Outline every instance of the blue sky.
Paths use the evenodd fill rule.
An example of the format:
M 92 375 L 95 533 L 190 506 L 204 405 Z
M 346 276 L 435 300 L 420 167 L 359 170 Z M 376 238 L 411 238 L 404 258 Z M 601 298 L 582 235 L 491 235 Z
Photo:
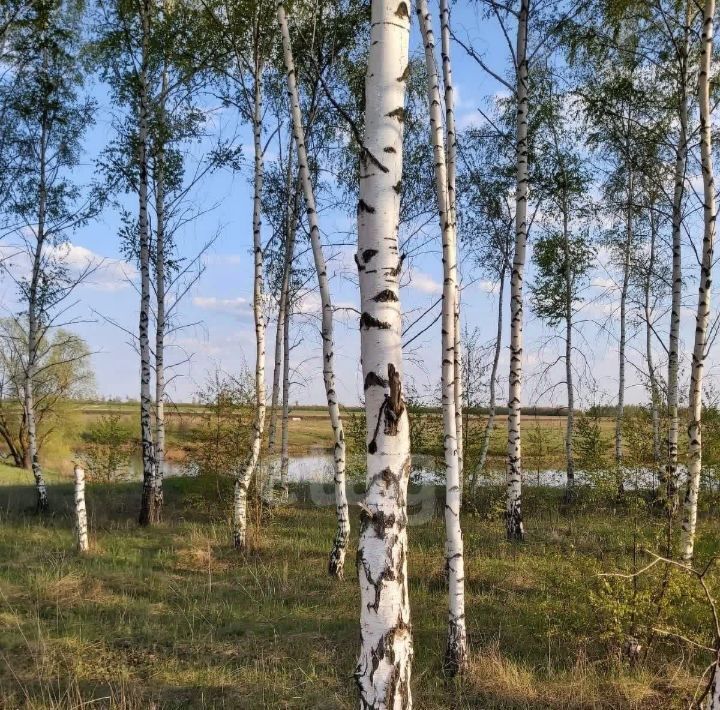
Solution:
M 192 201 L 203 208 L 215 206 L 179 234 L 180 253 L 191 257 L 212 235 L 219 235 L 204 259 L 205 273 L 179 307 L 179 321 L 196 324 L 172 336 L 176 347 L 169 352 L 169 361 L 188 361 L 178 367 L 169 389 L 173 401 L 190 401 L 210 371 L 217 366 L 231 373 L 254 363 L 254 336 L 251 305 L 252 291 L 251 226 L 252 212 L 250 175 L 248 170 L 242 173 L 219 172 L 207 177 L 196 191 Z M 71 259 L 80 263 L 91 253 L 106 260 L 105 265 L 80 291 L 76 314 L 85 321 L 76 327 L 90 345 L 99 395 L 138 397 L 138 358 L 128 335 L 105 319 L 113 320 L 132 332 L 137 328 L 138 301 L 135 266 L 122 262 L 118 242 L 119 214 L 108 208 L 98 220 L 72 236 Z M 601 390 L 597 393 L 581 392 L 580 405 L 593 399 L 612 402 L 616 386 L 617 344 L 613 315 L 614 275 L 608 271 L 601 252 L 589 294 L 595 301 L 583 313 L 585 342 L 579 343 Z M 359 304 L 351 246 L 327 248 L 334 302 L 340 308 L 336 329 L 337 387 L 342 403 L 357 404 L 360 394 L 358 317 L 350 309 Z M 318 297 L 312 292 L 303 300 L 293 357 L 294 375 L 291 402 L 321 403 L 324 399 L 320 362 L 320 344 L 316 317 Z M 563 389 L 550 390 L 539 375 L 545 364 L 554 360 L 559 341 L 527 311 L 525 359 L 528 377 L 524 395 L 525 403 L 564 404 Z M 504 88 L 468 59 L 460 46 L 452 46 L 458 127 L 462 129 L 479 121 L 478 107 Z M 438 238 L 408 263 L 400 299 L 408 317 L 426 309 L 441 294 L 442 272 Z M 459 3 L 452 12 L 455 32 L 474 47 L 496 71 L 505 73 L 507 66 L 504 39 L 493 21 L 481 18 L 473 6 Z M 496 297 L 492 285 L 482 280 L 465 257 L 461 262 L 464 325 L 480 330 L 482 341 L 493 338 L 496 318 Z M 439 322 L 414 343 L 406 358 L 406 380 L 422 395 L 431 396 L 437 392 L 440 359 Z M 81 182 L 92 178 L 93 160 L 112 136 L 112 103 L 104 87 L 97 86 L 92 90 L 99 104 L 96 124 L 87 134 L 84 165 L 77 172 Z M 354 230 L 354 217 L 329 211 L 323 212 L 321 226 L 326 242 L 349 241 L 345 233 Z M 685 343 L 690 343 L 695 286 L 689 281 L 687 292 L 688 309 L 683 312 Z M 212 128 L 234 132 L 237 120 L 229 112 L 212 112 Z M 636 368 L 630 366 L 629 402 L 646 399 Z M 1 285 L 3 301 L 11 309 L 15 308 L 13 286 L 7 281 Z M 500 367 L 501 394 L 504 390 L 508 360 L 505 346 Z M 238 136 L 249 156 L 251 147 L 249 132 L 243 126 Z M 640 338 L 633 339 L 630 358 L 640 365 Z M 268 328 L 268 365 L 271 366 L 274 322 Z M 413 25 L 412 48 L 416 54 L 421 50 L 416 29 Z M 132 198 L 125 203 L 132 209 L 136 203 Z M 526 281 L 533 281 L 531 268 Z

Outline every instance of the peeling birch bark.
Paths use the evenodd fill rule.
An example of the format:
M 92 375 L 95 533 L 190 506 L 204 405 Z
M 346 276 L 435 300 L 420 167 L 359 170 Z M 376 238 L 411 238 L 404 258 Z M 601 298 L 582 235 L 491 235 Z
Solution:
M 358 248 L 355 258 L 358 269 L 361 301 L 360 333 L 367 429 L 367 488 L 361 514 L 357 561 L 360 590 L 360 650 L 355 676 L 359 688 L 361 708 L 379 710 L 412 708 L 410 682 L 413 648 L 407 578 L 407 487 L 411 467 L 408 413 L 402 395 L 401 308 L 399 298 L 399 279 L 403 260 L 398 251 L 399 214 L 402 172 L 404 105 L 409 63 L 409 4 L 403 0 L 372 0 L 370 45 L 365 87 L 365 136 L 360 155 L 360 191 L 358 207 Z
M 529 12 L 529 0 L 521 0 L 518 18 L 516 50 L 516 97 L 517 109 L 516 132 L 516 186 L 515 243 L 511 277 L 511 295 L 510 299 L 511 315 L 507 466 L 506 529 L 508 540 L 521 541 L 524 537 L 524 527 L 522 513 L 521 403 L 523 368 L 523 281 L 526 256 L 527 230 L 527 208 L 529 184 L 528 167 L 528 72 L 527 43 Z
M 253 119 L 254 151 L 253 238 L 254 270 L 253 307 L 256 342 L 255 385 L 255 408 L 250 455 L 236 478 L 234 495 L 233 538 L 235 548 L 243 553 L 247 548 L 247 500 L 249 488 L 253 475 L 256 471 L 261 451 L 265 419 L 266 402 L 265 385 L 265 323 L 263 311 L 263 256 L 261 236 L 262 229 L 261 214 L 261 202 L 263 182 L 262 109 L 262 79 L 263 65 L 256 45 L 254 55 L 254 80 Z
M 444 457 L 445 461 L 446 491 L 445 509 L 446 543 L 445 548 L 449 598 L 448 632 L 444 666 L 449 675 L 456 675 L 465 669 L 467 662 L 467 643 L 465 622 L 463 541 L 460 520 L 461 498 L 461 479 L 456 416 L 456 401 L 458 390 L 456 384 L 456 339 L 457 259 L 456 230 L 449 188 L 438 74 L 435 65 L 435 40 L 427 0 L 418 0 L 416 7 L 425 51 L 431 138 L 434 155 L 435 184 L 442 238 L 443 266 L 443 297 L 441 351 L 441 368 Z
M 346 461 L 344 432 L 337 397 L 334 368 L 333 311 L 325 260 L 323 253 L 313 188 L 309 169 L 303 124 L 288 25 L 283 2 L 278 2 L 277 7 L 277 16 L 282 36 L 288 95 L 291 107 L 294 141 L 297 152 L 299 172 L 310 230 L 310 238 L 321 301 L 322 313 L 321 333 L 323 345 L 323 376 L 328 408 L 334 439 L 334 476 L 337 528 L 328 564 L 329 575 L 342 579 L 344 572 L 344 564 L 350 528 L 345 476 Z
M 75 488 L 75 507 L 76 527 L 77 545 L 79 553 L 86 553 L 89 548 L 88 537 L 86 503 L 85 500 L 85 470 L 76 464 L 74 468 Z
M 702 465 L 702 435 L 701 428 L 703 379 L 711 301 L 711 285 L 716 225 L 716 210 L 712 152 L 712 118 L 709 94 L 712 61 L 715 0 L 705 0 L 701 41 L 701 53 L 698 83 L 698 100 L 700 111 L 700 139 L 704 205 L 704 226 L 694 345 L 692 356 L 689 407 L 688 440 L 688 483 L 685 497 L 680 546 L 681 559 L 689 562 L 693 557 L 697 518 L 697 507 Z

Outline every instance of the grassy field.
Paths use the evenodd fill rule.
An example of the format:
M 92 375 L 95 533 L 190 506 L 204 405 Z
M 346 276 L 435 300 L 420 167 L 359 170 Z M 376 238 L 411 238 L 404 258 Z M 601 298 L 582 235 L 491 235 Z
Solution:
M 88 488 L 92 550 L 84 559 L 73 551 L 71 486 L 50 475 L 53 516 L 41 521 L 31 512 L 34 496 L 25 474 L 2 468 L 0 492 L 0 708 L 353 708 L 357 703 L 352 676 L 358 641 L 358 590 L 351 549 L 345 581 L 333 581 L 325 575 L 326 556 L 333 536 L 333 507 L 318 508 L 302 503 L 252 515 L 250 555 L 239 557 L 229 546 L 230 481 L 205 478 L 167 480 L 165 522 L 154 529 L 139 529 L 135 522 L 140 492 L 138 484 L 91 484 Z M 471 651 L 470 672 L 460 681 L 446 682 L 440 673 L 446 611 L 443 571 L 443 524 L 437 517 L 410 529 L 409 577 L 416 649 L 412 688 L 417 709 L 449 708 L 688 708 L 710 656 L 688 643 L 648 632 L 651 625 L 672 630 L 705 645 L 712 643 L 710 616 L 698 590 L 679 573 L 671 573 L 662 600 L 658 595 L 665 571 L 658 566 L 633 581 L 597 575 L 602 572 L 628 571 L 647 562 L 640 548 L 661 549 L 665 523 L 638 499 L 605 502 L 584 491 L 573 508 L 562 508 L 559 492 L 529 488 L 524 499 L 530 538 L 521 546 L 505 543 L 498 510 L 499 492 L 489 488 L 469 504 L 465 517 L 467 609 Z M 720 551 L 718 516 L 705 510 L 701 522 L 697 557 L 703 561 Z M 644 645 L 639 661 L 631 667 L 622 650 L 630 632 Z M 710 585 L 720 592 L 720 575 L 714 574 Z
M 102 417 L 112 413 L 119 413 L 124 424 L 139 441 L 139 410 L 138 403 L 74 402 L 65 404 L 67 412 L 54 434 L 49 437 L 41 453 L 41 458 L 45 464 L 70 475 L 75 452 L 83 449 L 82 434 Z M 524 448 L 525 468 L 528 475 L 548 469 L 564 467 L 563 441 L 565 426 L 565 416 L 529 415 L 524 416 Z M 289 427 L 289 451 L 294 456 L 333 450 L 332 432 L 326 408 L 299 406 L 291 409 Z M 167 459 L 180 463 L 190 457 L 196 436 L 209 412 L 200 405 L 180 404 L 166 409 L 167 443 Z M 420 410 L 411 412 L 411 422 L 422 441 L 413 440 L 413 453 L 428 453 L 442 458 L 441 414 L 434 410 Z M 507 443 L 506 415 L 498 414 L 489 447 L 487 467 L 492 470 L 503 470 Z M 473 450 L 477 455 L 486 421 L 485 415 L 473 413 L 466 418 L 468 433 L 467 460 L 471 466 Z M 598 420 L 608 458 L 612 457 L 614 420 L 608 417 Z M 353 420 L 363 426 L 360 409 L 346 408 L 343 413 L 348 445 L 351 451 L 354 444 L 351 434 Z M 245 418 L 249 424 L 251 420 L 249 413 Z M 266 437 L 269 426 L 269 421 L 266 425 Z

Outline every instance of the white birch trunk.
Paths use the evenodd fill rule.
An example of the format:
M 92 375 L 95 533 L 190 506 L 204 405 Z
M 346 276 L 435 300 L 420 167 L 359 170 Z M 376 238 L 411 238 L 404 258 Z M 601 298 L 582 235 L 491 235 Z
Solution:
M 49 509 L 49 501 L 47 493 L 47 488 L 40 463 L 38 454 L 35 409 L 33 391 L 34 365 L 29 365 L 27 375 L 25 379 L 24 405 L 28 439 L 28 451 L 36 487 L 37 498 L 36 511 L 42 514 L 47 513 Z
M 712 270 L 716 222 L 716 211 L 712 153 L 712 120 L 709 93 L 712 56 L 715 4 L 714 0 L 706 0 L 704 4 L 703 27 L 701 41 L 701 54 L 698 83 L 698 100 L 700 111 L 700 135 L 704 204 L 704 229 L 694 345 L 692 359 L 689 404 L 688 447 L 688 484 L 685 498 L 680 547 L 681 558 L 685 561 L 691 561 L 693 556 L 697 517 L 697 506 L 702 464 L 702 443 L 701 426 L 703 375 L 706 352 L 708 326 L 710 315 Z
M 310 231 L 310 237 L 322 307 L 323 375 L 329 414 L 334 437 L 334 475 L 337 528 L 328 564 L 329 575 L 342 579 L 344 572 L 344 564 L 350 529 L 345 477 L 346 460 L 345 449 L 345 439 L 335 385 L 333 323 L 333 311 L 325 260 L 322 248 L 313 188 L 309 168 L 293 57 L 288 25 L 283 2 L 277 4 L 277 15 L 282 36 L 288 95 L 291 106 L 294 142 L 297 150 L 298 166 Z
M 455 230 L 457 229 L 456 186 L 457 142 L 454 102 L 454 87 L 452 75 L 450 17 L 449 0 L 440 0 L 441 48 L 445 106 L 445 123 L 447 136 L 446 147 L 447 186 L 450 218 Z M 456 281 L 454 352 L 455 412 L 460 485 L 461 495 L 464 488 L 464 456 L 462 354 L 460 308 L 460 277 L 458 273 Z
M 653 458 L 655 466 L 659 471 L 661 457 L 660 422 L 660 394 L 655 367 L 652 349 L 653 330 L 652 325 L 652 281 L 655 267 L 657 232 L 657 216 L 653 205 L 650 211 L 650 247 L 647 272 L 644 287 L 644 297 L 645 337 L 646 363 L 648 371 L 648 379 L 650 394 L 650 402 L 653 437 Z
M 162 513 L 165 452 L 165 417 L 164 410 L 165 388 L 164 351 L 166 324 L 165 241 L 165 160 L 163 138 L 159 135 L 155 159 L 155 172 L 156 252 L 155 270 L 156 312 L 155 375 L 156 394 L 155 398 L 156 408 L 155 435 L 155 480 L 152 516 L 155 521 L 159 521 Z M 162 124 L 165 120 L 165 103 L 168 86 L 167 69 L 163 70 L 159 111 Z
M 253 306 L 256 340 L 255 387 L 255 412 L 250 454 L 235 482 L 234 501 L 234 522 L 233 538 L 235 548 L 242 552 L 246 550 L 247 542 L 247 500 L 249 487 L 260 457 L 264 428 L 266 404 L 265 399 L 265 323 L 263 311 L 263 257 L 261 235 L 261 202 L 263 181 L 262 112 L 262 63 L 258 55 L 256 46 L 254 69 L 254 108 L 253 117 L 254 153 L 253 238 L 254 270 Z
M 148 80 L 150 4 L 148 0 L 143 0 L 142 9 L 142 57 L 139 75 L 138 156 L 139 186 L 138 194 L 139 204 L 139 233 L 141 288 L 141 297 L 139 321 L 139 337 L 141 368 L 141 391 L 140 414 L 143 472 L 143 486 L 141 508 L 139 519 L 140 525 L 149 525 L 155 522 L 153 514 L 155 487 L 155 460 L 151 421 L 152 400 L 150 387 L 151 373 L 149 334 L 150 302 L 150 240 L 148 214 L 148 183 L 149 101 Z
M 678 472 L 678 447 L 679 429 L 678 396 L 679 346 L 680 317 L 682 304 L 682 231 L 683 217 L 682 213 L 687 155 L 688 108 L 689 100 L 687 89 L 688 83 L 688 63 L 689 35 L 694 14 L 691 0 L 687 0 L 686 9 L 686 20 L 682 43 L 680 45 L 680 60 L 681 68 L 679 82 L 680 99 L 678 109 L 679 131 L 674 170 L 674 187 L 672 207 L 672 286 L 671 311 L 668 351 L 668 374 L 667 391 L 669 424 L 668 429 L 668 460 L 663 493 L 667 498 L 667 509 L 672 514 L 677 508 Z
M 85 497 L 85 470 L 76 464 L 74 468 L 75 488 L 75 507 L 76 527 L 77 545 L 79 553 L 84 553 L 88 551 L 89 547 L 88 538 L 87 517 Z
M 523 327 L 523 277 L 526 258 L 527 226 L 527 209 L 529 182 L 528 169 L 528 72 L 527 45 L 529 0 L 521 0 L 518 19 L 516 53 L 516 97 L 517 109 L 516 132 L 516 186 L 515 243 L 511 281 L 511 320 L 508 419 L 506 526 L 508 540 L 521 540 L 525 537 L 522 510 L 521 403 L 522 391 Z
M 292 314 L 292 304 L 289 292 L 289 283 L 286 298 L 286 306 L 285 325 L 283 333 L 283 371 L 282 394 L 281 443 L 280 483 L 284 497 L 287 491 L 287 483 L 289 464 L 289 413 L 290 391 L 290 330 Z
M 626 148 L 625 158 L 629 173 L 627 189 L 626 224 L 626 234 L 623 258 L 623 277 L 620 296 L 620 335 L 618 357 L 618 394 L 616 410 L 615 433 L 615 459 L 618 496 L 624 493 L 623 453 L 623 434 L 622 429 L 624 417 L 624 407 L 626 360 L 627 328 L 627 300 L 629 291 L 631 262 L 632 243 L 634 238 L 633 223 L 634 176 L 630 164 L 630 146 L 628 141 Z
M 36 486 L 37 498 L 36 510 L 43 515 L 49 511 L 49 502 L 46 485 L 39 459 L 34 394 L 34 385 L 40 335 L 40 313 L 39 292 L 42 273 L 43 253 L 46 239 L 47 195 L 47 169 L 48 129 L 46 120 L 42 120 L 38 147 L 39 163 L 38 208 L 38 220 L 28 299 L 28 324 L 27 363 L 24 381 L 24 412 L 28 441 L 28 454 Z M 47 70 L 47 52 L 43 51 L 43 67 Z
M 371 0 L 371 33 L 365 89 L 365 136 L 360 157 L 360 197 L 358 205 L 358 249 L 355 257 L 358 269 L 361 301 L 360 333 L 367 429 L 367 491 L 362 508 L 357 561 L 361 600 L 360 613 L 361 646 L 355 675 L 360 693 L 360 708 L 376 710 L 401 710 L 412 706 L 410 683 L 413 650 L 407 577 L 407 487 L 411 464 L 408 414 L 402 396 L 401 312 L 399 298 L 399 278 L 403 262 L 397 247 L 402 170 L 405 91 L 409 67 L 409 6 L 405 0 Z
M 443 264 L 443 298 L 441 352 L 441 369 L 444 455 L 446 480 L 445 520 L 446 528 L 446 571 L 448 578 L 449 602 L 448 633 L 444 667 L 451 676 L 463 671 L 467 662 L 467 645 L 465 624 L 463 539 L 460 522 L 461 492 L 460 464 L 456 423 L 456 341 L 457 253 L 455 231 L 446 164 L 444 132 L 441 109 L 441 98 L 435 61 L 435 42 L 427 0 L 418 0 L 416 7 L 425 51 L 431 136 L 434 155 L 435 184 L 442 238 Z
M 277 410 L 280 388 L 282 368 L 283 336 L 284 332 L 287 302 L 287 283 L 290 275 L 291 257 L 290 235 L 295 233 L 295 213 L 292 207 L 294 200 L 290 198 L 293 187 L 293 168 L 292 151 L 288 156 L 288 167 L 286 183 L 286 191 L 288 202 L 285 213 L 285 231 L 283 265 L 283 274 L 278 305 L 277 323 L 275 334 L 273 379 L 269 428 L 268 437 L 268 452 L 272 454 L 276 451 Z

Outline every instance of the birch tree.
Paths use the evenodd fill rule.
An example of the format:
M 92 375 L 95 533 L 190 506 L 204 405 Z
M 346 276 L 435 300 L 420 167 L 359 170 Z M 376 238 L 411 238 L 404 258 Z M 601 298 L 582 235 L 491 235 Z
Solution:
M 708 332 L 711 303 L 711 287 L 717 212 L 712 154 L 712 118 L 710 97 L 715 11 L 715 0 L 705 0 L 703 10 L 700 61 L 698 79 L 698 100 L 700 119 L 700 142 L 703 185 L 703 234 L 694 344 L 692 356 L 689 403 L 688 444 L 688 482 L 685 496 L 680 545 L 681 559 L 689 562 L 693 557 L 697 517 L 697 507 L 702 465 L 702 396 L 704 368 L 708 345 Z M 714 693 L 718 692 L 717 684 Z
M 277 4 L 277 15 L 282 37 L 285 69 L 287 74 L 287 83 L 292 119 L 294 143 L 297 153 L 299 176 L 302 187 L 310 233 L 310 237 L 322 307 L 323 378 L 334 440 L 334 476 L 337 522 L 337 527 L 328 565 L 329 575 L 343 578 L 345 556 L 350 527 L 345 478 L 346 457 L 345 452 L 345 440 L 335 385 L 333 323 L 333 311 L 326 265 L 323 254 L 314 193 L 309 170 L 307 152 L 289 31 L 283 2 Z
M 482 68 L 512 93 L 516 112 L 514 136 L 515 166 L 515 235 L 510 280 L 510 365 L 508 391 L 508 408 L 506 476 L 506 535 L 509 540 L 521 540 L 525 537 L 522 509 L 521 405 L 523 370 L 523 333 L 524 308 L 523 286 L 528 228 L 529 169 L 528 162 L 529 60 L 528 43 L 530 16 L 530 0 L 519 0 L 517 5 L 498 7 L 491 1 L 485 3 L 499 20 L 505 36 L 510 42 L 506 18 L 511 17 L 516 23 L 515 44 L 510 47 L 513 81 L 506 80 L 497 72 L 492 70 L 472 47 L 463 46 Z
M 249 453 L 246 460 L 236 473 L 233 506 L 233 540 L 236 550 L 243 551 L 247 548 L 247 501 L 250 485 L 260 460 L 265 424 L 266 401 L 265 382 L 265 332 L 262 227 L 262 197 L 264 177 L 264 157 L 266 145 L 263 141 L 264 121 L 264 85 L 268 63 L 270 8 L 267 4 L 251 1 L 241 4 L 222 2 L 206 5 L 209 34 L 218 39 L 219 48 L 216 55 L 214 69 L 222 80 L 221 99 L 225 104 L 235 106 L 242 118 L 251 125 L 253 136 L 253 210 L 252 223 L 253 245 L 253 315 L 255 330 L 255 400 L 253 425 Z
M 445 658 L 445 667 L 452 676 L 464 670 L 467 660 L 464 597 L 464 562 L 462 532 L 460 522 L 461 494 L 461 471 L 456 414 L 459 388 L 456 384 L 456 364 L 459 360 L 455 352 L 460 340 L 456 335 L 458 307 L 456 227 L 454 201 L 454 154 L 452 173 L 452 187 L 446 158 L 444 129 L 441 110 L 441 97 L 435 57 L 435 42 L 431 19 L 426 0 L 418 0 L 417 11 L 426 57 L 428 102 L 430 117 L 431 140 L 434 152 L 435 180 L 440 226 L 442 236 L 443 290 L 441 349 L 441 376 L 446 492 L 445 510 L 446 540 L 445 550 L 449 592 L 448 635 Z M 454 142 L 454 134 L 448 133 L 448 140 Z M 445 77 L 449 76 L 449 70 L 445 70 Z M 454 153 L 454 146 L 447 154 Z
M 450 7 L 448 0 L 440 0 L 441 51 L 445 109 L 446 140 L 447 186 L 450 218 L 457 232 L 457 206 L 456 185 L 457 163 L 457 135 L 455 117 L 455 105 L 451 55 Z M 464 397 L 462 387 L 462 355 L 460 313 L 460 276 L 458 271 L 455 286 L 456 286 L 453 351 L 454 355 L 454 403 L 458 452 L 460 488 L 462 493 L 464 485 L 464 464 L 463 405 Z
M 265 421 L 266 396 L 265 387 L 265 324 L 263 310 L 263 259 L 261 229 L 261 202 L 263 175 L 262 112 L 262 79 L 265 61 L 262 51 L 262 40 L 261 13 L 259 7 L 255 12 L 253 30 L 253 54 L 252 58 L 253 102 L 252 122 L 254 154 L 253 205 L 253 244 L 254 266 L 253 310 L 256 336 L 255 395 L 255 415 L 250 455 L 235 483 L 234 514 L 234 530 L 233 535 L 235 548 L 242 551 L 246 549 L 247 510 L 247 497 L 249 485 L 259 460 Z
M 93 188 L 82 189 L 71 177 L 80 160 L 79 150 L 85 131 L 93 122 L 95 103 L 81 95 L 83 80 L 79 55 L 79 38 L 82 16 L 76 5 L 42 0 L 30 1 L 24 22 L 10 36 L 8 50 L 18 68 L 12 81 L 2 86 L 3 119 L 9 124 L 10 173 L 15 176 L 7 195 L 5 210 L 11 221 L 9 231 L 17 241 L 17 250 L 24 260 L 20 271 L 13 270 L 13 265 L 4 262 L 5 273 L 17 284 L 22 311 L 14 320 L 22 336 L 15 344 L 24 343 L 25 349 L 21 356 L 23 413 L 26 424 L 28 456 L 36 483 L 38 512 L 45 513 L 49 508 L 47 489 L 39 457 L 36 384 L 42 372 L 40 363 L 57 344 L 46 336 L 51 330 L 73 324 L 71 297 L 77 288 L 98 266 L 91 258 L 78 270 L 69 266 L 70 236 L 74 230 L 90 221 L 102 207 L 102 194 Z
M 361 348 L 367 429 L 367 489 L 361 515 L 357 561 L 360 590 L 360 654 L 355 672 L 362 708 L 411 708 L 410 676 L 413 652 L 407 577 L 407 485 L 411 467 L 408 417 L 402 391 L 401 314 L 399 296 L 399 278 L 403 266 L 397 243 L 402 172 L 404 107 L 409 45 L 409 5 L 403 0 L 373 0 L 371 8 L 371 30 L 365 90 L 366 95 L 364 137 L 360 154 L 360 192 L 358 206 L 358 248 L 355 256 L 359 277 L 361 305 Z
M 537 271 L 534 283 L 531 288 L 533 309 L 540 318 L 552 327 L 563 326 L 564 352 L 557 358 L 564 363 L 564 383 L 566 391 L 567 411 L 565 437 L 566 479 L 565 500 L 572 501 L 575 491 L 575 465 L 573 449 L 576 386 L 574 368 L 576 316 L 593 262 L 594 251 L 591 244 L 590 223 L 593 214 L 589 194 L 592 176 L 581 153 L 582 139 L 580 132 L 573 129 L 568 112 L 572 110 L 567 96 L 557 93 L 554 77 L 546 76 L 542 82 L 543 124 L 535 141 L 536 183 L 543 212 L 540 222 L 541 235 L 535 244 L 533 256 Z
M 521 407 L 523 340 L 523 285 L 528 223 L 528 116 L 529 101 L 528 94 L 528 67 L 527 46 L 530 0 L 520 0 L 517 22 L 517 35 L 515 51 L 516 77 L 516 106 L 517 114 L 516 135 L 515 241 L 511 273 L 510 368 L 509 380 L 506 520 L 506 536 L 511 540 L 523 540 L 524 528 L 521 501 L 522 478 L 521 437 Z
M 188 176 L 185 148 L 201 134 L 205 118 L 195 105 L 201 75 L 215 50 L 204 41 L 197 10 L 186 3 L 157 3 L 141 0 L 131 3 L 114 2 L 101 3 L 94 19 L 94 39 L 89 48 L 103 79 L 109 83 L 117 108 L 113 123 L 115 136 L 101 155 L 99 165 L 112 191 L 133 194 L 137 200 L 137 212 L 122 209 L 123 225 L 120 235 L 124 254 L 140 266 L 140 306 L 138 330 L 132 335 L 140 356 L 140 425 L 143 465 L 143 490 L 139 520 L 141 526 L 159 522 L 163 499 L 162 486 L 164 463 L 164 412 L 167 372 L 175 363 L 166 362 L 167 338 L 182 326 L 175 320 L 180 303 L 202 271 L 199 257 L 210 244 L 206 244 L 194 258 L 179 260 L 175 251 L 175 234 L 198 215 L 188 204 L 188 196 L 208 171 L 233 157 L 220 150 L 203 158 Z M 153 347 L 150 340 L 154 318 L 155 331 Z M 153 369 L 156 376 L 153 396 Z
M 479 272 L 487 281 L 487 286 L 497 290 L 497 312 L 491 371 L 488 383 L 488 416 L 483 429 L 477 463 L 471 475 L 470 487 L 473 491 L 485 468 L 490 441 L 495 426 L 499 364 L 503 346 L 503 326 L 505 318 L 505 294 L 514 238 L 514 201 L 512 197 L 512 187 L 514 183 L 514 168 L 513 141 L 502 123 L 505 112 L 496 104 L 493 116 L 481 127 L 469 129 L 463 133 L 462 142 L 464 148 L 461 155 L 459 229 L 459 235 Z
M 89 549 L 86 506 L 85 499 L 85 470 L 81 467 L 75 464 L 74 468 L 75 488 L 74 492 L 75 496 L 75 506 L 77 545 L 79 553 L 86 553 Z
M 697 12 L 696 4 L 690 0 L 680 4 L 679 13 L 675 7 L 668 8 L 659 0 L 657 4 L 662 21 L 657 23 L 661 30 L 662 48 L 670 46 L 672 50 L 670 65 L 670 105 L 677 123 L 674 148 L 672 205 L 671 211 L 672 247 L 671 304 L 670 326 L 668 336 L 667 393 L 668 423 L 667 446 L 667 462 L 661 482 L 661 494 L 666 500 L 668 510 L 672 513 L 677 508 L 678 450 L 679 420 L 678 405 L 678 386 L 680 331 L 683 277 L 682 264 L 682 232 L 684 220 L 685 181 L 689 142 L 691 133 L 690 117 L 692 63 L 691 38 Z

